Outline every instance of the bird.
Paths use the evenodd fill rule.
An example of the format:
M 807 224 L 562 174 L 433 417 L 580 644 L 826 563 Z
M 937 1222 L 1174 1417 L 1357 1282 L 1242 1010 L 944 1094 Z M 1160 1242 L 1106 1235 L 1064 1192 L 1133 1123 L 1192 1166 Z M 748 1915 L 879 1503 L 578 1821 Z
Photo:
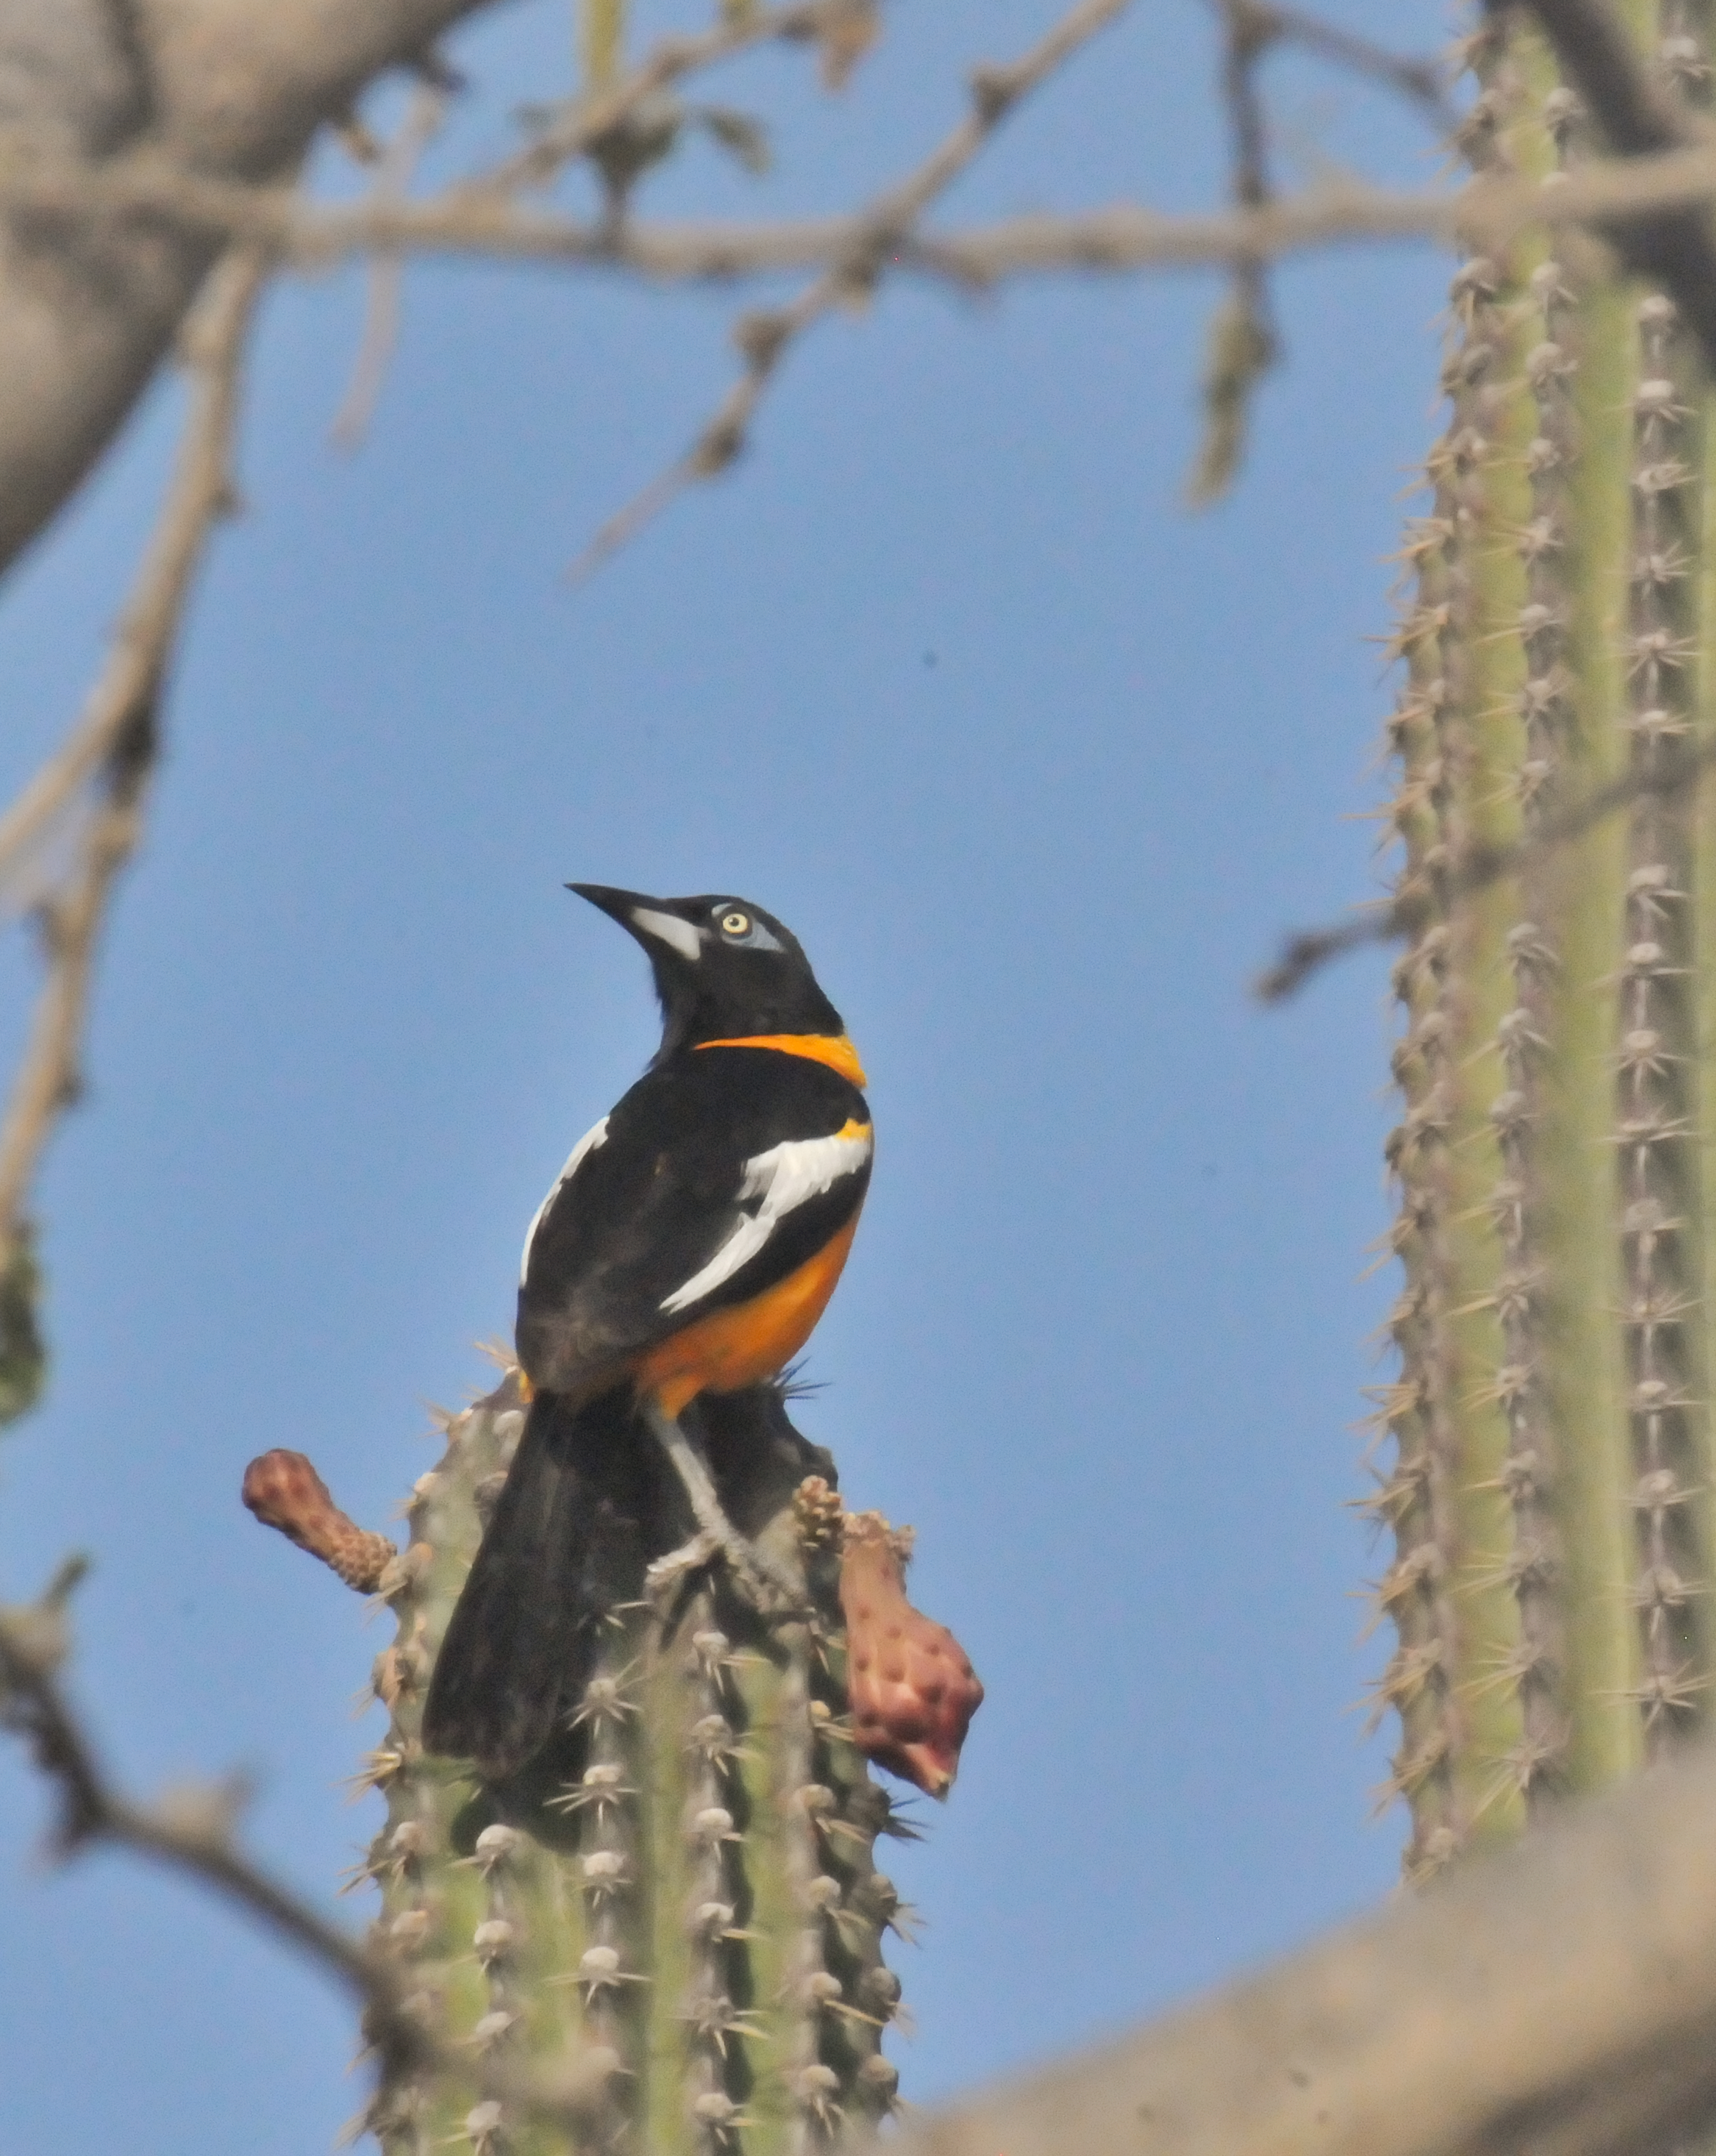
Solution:
M 791 1601 L 797 1584 L 730 1523 L 698 1435 L 681 1418 L 700 1396 L 731 1394 L 777 1379 L 809 1339 L 844 1269 L 870 1182 L 875 1137 L 857 1052 L 794 936 L 751 901 L 715 894 L 666 900 L 592 883 L 569 888 L 627 930 L 649 956 L 664 1023 L 660 1047 L 642 1077 L 575 1146 L 526 1232 L 518 1296 L 515 1348 L 528 1403 L 520 1441 L 438 1653 L 424 1707 L 424 1742 L 430 1753 L 472 1759 L 491 1781 L 518 1771 L 554 1734 L 599 1623 L 666 1545 L 645 1530 L 664 1461 L 682 1485 L 706 1555 L 724 1558 L 737 1588 L 763 1609 Z

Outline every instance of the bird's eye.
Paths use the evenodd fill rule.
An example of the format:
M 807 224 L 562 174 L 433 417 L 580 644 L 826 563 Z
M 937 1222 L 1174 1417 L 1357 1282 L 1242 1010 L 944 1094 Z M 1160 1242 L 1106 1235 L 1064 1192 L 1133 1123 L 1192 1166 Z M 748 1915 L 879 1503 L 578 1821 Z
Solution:
M 726 912 L 721 918 L 720 926 L 724 935 L 737 938 L 743 937 L 750 933 L 753 925 L 751 917 L 742 910 L 733 909 Z

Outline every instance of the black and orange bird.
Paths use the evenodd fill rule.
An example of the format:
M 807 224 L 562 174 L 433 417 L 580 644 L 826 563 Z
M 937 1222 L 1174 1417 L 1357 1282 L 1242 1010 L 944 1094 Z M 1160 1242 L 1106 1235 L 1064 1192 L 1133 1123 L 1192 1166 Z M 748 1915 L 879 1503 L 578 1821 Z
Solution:
M 491 1778 L 511 1773 L 542 1747 L 575 1695 L 586 1641 L 620 1592 L 604 1524 L 624 1505 L 613 1492 L 637 1466 L 614 1455 L 654 1442 L 678 1475 L 706 1549 L 720 1551 L 753 1599 L 791 1594 L 791 1584 L 729 1522 L 699 1439 L 680 1419 L 701 1394 L 732 1394 L 774 1378 L 805 1344 L 841 1275 L 869 1183 L 874 1139 L 857 1054 L 797 941 L 778 921 L 748 901 L 713 895 L 666 900 L 578 883 L 571 888 L 626 928 L 649 954 L 665 1022 L 661 1047 L 645 1075 L 574 1148 L 527 1233 L 518 1300 L 516 1349 L 531 1397 L 521 1438 L 435 1663 L 423 1727 L 429 1751 L 475 1759 Z

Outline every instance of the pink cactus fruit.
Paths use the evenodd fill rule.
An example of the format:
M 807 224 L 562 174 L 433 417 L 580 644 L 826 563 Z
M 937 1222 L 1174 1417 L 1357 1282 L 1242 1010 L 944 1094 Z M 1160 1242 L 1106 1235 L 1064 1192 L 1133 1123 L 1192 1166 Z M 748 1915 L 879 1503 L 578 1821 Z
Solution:
M 270 1526 L 328 1565 L 346 1584 L 364 1593 L 374 1592 L 398 1552 L 388 1537 L 358 1527 L 334 1502 L 326 1486 L 306 1455 L 278 1448 L 252 1460 L 245 1472 L 241 1492 L 244 1503 L 262 1523 Z
M 864 1754 L 938 1799 L 945 1799 L 954 1779 L 968 1727 L 984 1697 L 984 1687 L 951 1630 L 913 1609 L 904 1593 L 904 1566 L 910 1550 L 910 1534 L 895 1532 L 880 1513 L 846 1514 L 840 1592 L 848 1635 L 848 1691 L 855 1742 Z

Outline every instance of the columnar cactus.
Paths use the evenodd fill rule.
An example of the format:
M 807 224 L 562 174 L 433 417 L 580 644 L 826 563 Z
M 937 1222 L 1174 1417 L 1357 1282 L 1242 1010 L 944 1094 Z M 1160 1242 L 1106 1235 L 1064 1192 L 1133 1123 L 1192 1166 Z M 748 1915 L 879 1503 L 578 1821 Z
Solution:
M 347 1522 L 301 1455 L 273 1453 L 252 1464 L 244 1493 L 252 1509 L 391 1606 L 398 1627 L 373 1675 L 390 1726 L 362 1777 L 386 1797 L 387 1816 L 357 1874 L 382 1891 L 375 1943 L 396 1967 L 433 2050 L 388 2069 L 359 2124 L 393 2156 L 464 2146 L 486 2156 L 635 2150 L 638 2156 L 768 2156 L 818 2149 L 893 2109 L 898 2079 L 881 2040 L 900 2010 L 900 1984 L 882 1959 L 883 1935 L 909 1921 L 874 1856 L 877 1836 L 914 1833 L 867 1770 L 866 1752 L 943 1795 L 982 1689 L 950 1636 L 910 1609 L 898 1586 L 902 1543 L 875 1515 L 847 1516 L 830 1485 L 830 1462 L 798 1435 L 771 1387 L 700 1404 L 702 1434 L 735 1522 L 804 1578 L 809 1616 L 763 1620 L 696 1551 L 640 1574 L 637 1599 L 614 1609 L 569 1727 L 506 1784 L 483 1788 L 463 1763 L 425 1754 L 418 1733 L 432 1659 L 524 1419 L 517 1375 L 511 1371 L 495 1392 L 449 1422 L 444 1457 L 414 1486 L 404 1551 Z M 893 1681 L 858 1690 L 868 1726 L 857 1729 L 846 1698 L 848 1656 Z M 850 1539 L 859 1584 L 842 1581 Z
M 1422 1880 L 1468 1846 L 1509 1834 L 1566 1795 L 1626 1774 L 1702 1722 L 1712 1676 L 1710 1323 L 1705 1278 L 1713 1129 L 1700 1074 L 1716 1036 L 1716 793 L 1680 784 L 1713 723 L 1710 400 L 1667 296 L 1622 279 L 1594 243 L 1570 231 L 1464 261 L 1455 279 L 1443 376 L 1451 418 L 1426 465 L 1427 513 L 1409 530 L 1405 602 L 1395 638 L 1405 682 L 1390 728 L 1400 781 L 1390 808 L 1416 930 L 1394 973 L 1405 1024 L 1393 1058 L 1405 1112 L 1388 1147 L 1400 1203 L 1392 1238 L 1405 1279 L 1388 1325 L 1400 1365 L 1379 1404 L 1395 1450 L 1369 1504 L 1397 1545 L 1377 1596 L 1399 1639 L 1378 1692 L 1403 1730 L 1389 1789 L 1411 1805 L 1407 1875 Z M 1523 16 L 1497 13 L 1467 48 L 1478 86 L 1461 146 L 1474 165 L 1554 180 L 1590 148 L 1585 116 Z M 1697 103 L 1709 93 L 1707 11 L 1667 0 L 1623 10 L 1664 76 Z M 1554 819 L 1630 774 L 1639 788 L 1616 813 L 1558 844 Z M 1472 847 L 1524 844 L 1519 872 L 1479 889 L 1461 875 Z

